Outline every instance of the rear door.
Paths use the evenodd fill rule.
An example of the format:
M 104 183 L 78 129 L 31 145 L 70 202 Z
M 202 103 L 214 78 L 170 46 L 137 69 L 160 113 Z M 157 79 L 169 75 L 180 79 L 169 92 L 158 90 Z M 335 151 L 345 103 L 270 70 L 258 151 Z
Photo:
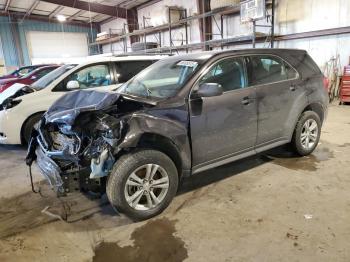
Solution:
M 280 57 L 272 55 L 255 55 L 246 57 L 249 86 L 253 86 L 256 88 L 258 112 L 258 130 L 256 147 L 261 147 L 272 143 L 289 139 L 288 134 L 295 122 L 290 119 L 298 112 L 293 112 L 300 109 L 293 107 L 299 98 L 305 93 L 299 85 L 298 74 L 296 70 Z M 302 98 L 300 99 L 306 99 L 306 97 Z
M 218 83 L 223 87 L 224 92 L 221 96 L 198 98 L 192 94 L 190 104 L 190 123 L 193 157 L 193 164 L 195 168 L 199 168 L 208 164 L 222 160 L 253 150 L 256 141 L 257 129 L 257 118 L 256 97 L 255 88 L 249 88 L 247 85 L 244 59 L 240 57 L 231 57 L 222 59 L 211 66 L 208 71 L 195 85 L 193 92 L 194 93 L 202 83 Z

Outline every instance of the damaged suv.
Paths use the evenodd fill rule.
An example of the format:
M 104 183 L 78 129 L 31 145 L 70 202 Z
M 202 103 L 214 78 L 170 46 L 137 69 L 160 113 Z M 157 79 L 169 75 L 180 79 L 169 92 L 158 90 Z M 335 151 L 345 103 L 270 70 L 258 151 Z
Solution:
M 106 191 L 110 203 L 119 211 L 135 219 L 146 219 L 158 214 L 167 207 L 175 195 L 181 178 L 290 142 L 298 154 L 302 156 L 312 153 L 319 141 L 322 124 L 326 116 L 328 101 L 322 74 L 317 66 L 305 51 L 282 49 L 247 49 L 184 55 L 161 60 L 144 70 L 113 93 L 94 91 L 76 91 L 63 96 L 47 111 L 33 135 L 27 157 L 27 165 L 36 160 L 41 173 L 48 179 L 52 187 L 61 194 L 74 191 Z

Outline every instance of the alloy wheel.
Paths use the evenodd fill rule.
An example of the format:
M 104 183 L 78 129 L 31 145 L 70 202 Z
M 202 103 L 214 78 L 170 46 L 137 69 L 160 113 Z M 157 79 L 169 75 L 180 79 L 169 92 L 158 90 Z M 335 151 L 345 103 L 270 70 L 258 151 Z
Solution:
M 301 144 L 305 149 L 309 150 L 313 148 L 318 138 L 318 127 L 317 122 L 313 119 L 308 119 L 304 124 L 302 130 L 300 138 L 301 142 Z
M 137 210 L 148 210 L 157 206 L 163 201 L 168 191 L 169 187 L 169 177 L 165 169 L 160 166 L 156 164 L 147 164 L 138 168 L 131 173 L 127 179 L 124 192 L 125 198 L 129 206 Z

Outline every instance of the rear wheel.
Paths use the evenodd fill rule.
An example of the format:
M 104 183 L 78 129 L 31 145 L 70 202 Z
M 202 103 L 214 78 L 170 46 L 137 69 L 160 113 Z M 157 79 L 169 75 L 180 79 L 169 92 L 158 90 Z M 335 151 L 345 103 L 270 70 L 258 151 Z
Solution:
M 39 122 L 42 116 L 42 114 L 37 114 L 32 116 L 25 122 L 22 132 L 23 143 L 26 144 L 28 144 L 30 141 L 31 135 L 35 125 Z
M 321 130 L 321 122 L 319 116 L 315 112 L 311 111 L 306 111 L 301 115 L 294 132 L 292 142 L 294 149 L 299 155 L 303 156 L 311 154 L 316 148 L 320 138 Z
M 150 218 L 162 212 L 170 203 L 177 191 L 178 183 L 178 173 L 175 165 L 171 159 L 163 153 L 155 150 L 144 150 L 126 155 L 122 157 L 116 162 L 107 182 L 107 195 L 110 202 L 114 208 L 132 218 L 139 220 Z

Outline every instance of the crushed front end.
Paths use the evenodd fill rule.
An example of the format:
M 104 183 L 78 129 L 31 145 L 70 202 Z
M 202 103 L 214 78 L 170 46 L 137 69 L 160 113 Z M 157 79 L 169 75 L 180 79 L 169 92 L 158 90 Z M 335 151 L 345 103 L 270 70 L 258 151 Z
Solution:
M 35 160 L 41 173 L 49 182 L 52 188 L 61 195 L 73 191 L 90 191 L 100 193 L 105 192 L 105 185 L 107 176 L 111 170 L 115 162 L 115 158 L 119 150 L 118 145 L 125 134 L 127 122 L 126 112 L 142 107 L 140 104 L 127 103 L 129 106 L 125 106 L 126 103 L 118 94 L 92 91 L 78 91 L 71 94 L 67 95 L 57 101 L 43 117 L 37 129 L 33 132 L 31 142 L 29 146 L 27 158 L 27 164 L 31 165 Z

